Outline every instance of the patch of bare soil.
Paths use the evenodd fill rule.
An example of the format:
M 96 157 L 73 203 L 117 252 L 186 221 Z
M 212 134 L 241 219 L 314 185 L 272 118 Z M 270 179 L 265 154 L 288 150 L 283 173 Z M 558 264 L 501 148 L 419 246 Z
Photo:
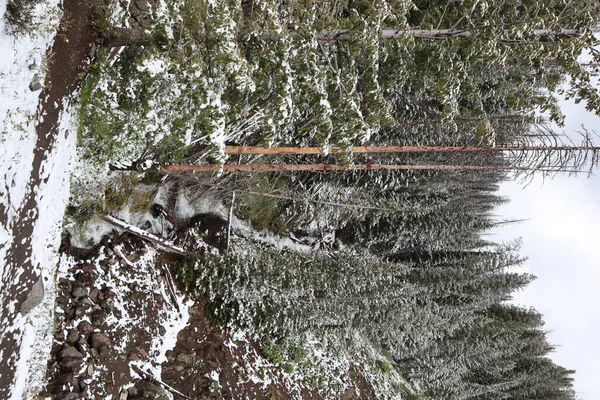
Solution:
M 105 239 L 95 253 L 78 253 L 79 261 L 73 260 L 60 274 L 60 292 L 57 303 L 57 325 L 51 359 L 48 366 L 48 384 L 45 395 L 57 400 L 94 399 L 166 399 L 170 396 L 176 400 L 191 399 L 288 399 L 292 398 L 321 399 L 318 391 L 296 381 L 293 389 L 285 387 L 282 370 L 266 362 L 257 344 L 244 337 L 233 337 L 214 327 L 206 316 L 206 301 L 198 300 L 187 311 L 187 325 L 169 338 L 168 330 L 173 327 L 182 306 L 177 282 L 173 282 L 169 270 L 173 257 L 150 248 L 141 239 L 126 233 L 120 236 L 115 233 L 113 237 Z M 374 398 L 368 384 L 353 367 L 350 371 L 358 390 L 348 388 L 341 398 L 346 400 Z M 170 341 L 171 350 L 160 353 L 161 342 Z

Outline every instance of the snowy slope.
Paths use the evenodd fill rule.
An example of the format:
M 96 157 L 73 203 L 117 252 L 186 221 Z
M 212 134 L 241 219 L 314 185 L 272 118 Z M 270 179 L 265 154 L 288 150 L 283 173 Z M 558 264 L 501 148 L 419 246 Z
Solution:
M 57 0 L 43 1 L 36 9 L 33 24 L 36 31 L 16 37 L 5 34 L 4 19 L 0 19 L 0 107 L 0 223 L 0 308 L 9 311 L 0 322 L 0 341 L 6 338 L 12 338 L 21 351 L 9 348 L 0 348 L 4 368 L 0 368 L 0 380 L 4 382 L 12 380 L 12 385 L 3 392 L 12 399 L 31 398 L 40 385 L 51 343 L 51 335 L 54 283 L 63 214 L 69 195 L 69 177 L 74 154 L 76 136 L 71 128 L 71 113 L 63 112 L 58 136 L 54 145 L 47 153 L 40 172 L 42 180 L 40 185 L 31 186 L 32 163 L 36 142 L 36 123 L 44 118 L 39 115 L 39 98 L 41 91 L 30 91 L 30 83 L 37 78 L 44 83 L 47 50 L 51 44 L 61 15 Z M 45 287 L 46 295 L 42 304 L 24 316 L 16 309 L 15 293 L 9 289 L 22 272 L 20 266 L 11 264 L 8 258 L 16 239 L 15 234 L 20 229 L 16 224 L 28 193 L 33 194 L 37 207 L 28 218 L 35 221 L 31 238 L 31 248 L 28 253 L 36 276 L 41 276 Z M 4 15 L 7 0 L 0 0 L 0 15 Z

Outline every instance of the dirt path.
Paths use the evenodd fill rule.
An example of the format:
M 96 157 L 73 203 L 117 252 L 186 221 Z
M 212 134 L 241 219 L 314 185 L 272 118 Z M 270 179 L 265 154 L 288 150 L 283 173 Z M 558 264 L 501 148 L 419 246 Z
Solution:
M 2 279 L 3 297 L 0 302 L 4 306 L 0 312 L 0 320 L 3 324 L 0 328 L 0 353 L 4 362 L 0 365 L 0 399 L 9 398 L 18 359 L 22 332 L 6 332 L 13 327 L 12 323 L 22 310 L 25 311 L 36 303 L 34 299 L 26 301 L 28 294 L 32 292 L 34 285 L 41 289 L 40 266 L 32 263 L 32 234 L 35 226 L 39 219 L 37 203 L 38 189 L 42 181 L 42 170 L 45 162 L 57 139 L 59 116 L 64 107 L 65 98 L 70 95 L 77 86 L 79 74 L 84 61 L 89 55 L 90 47 L 95 38 L 95 33 L 90 24 L 94 5 L 98 1 L 72 0 L 65 0 L 63 4 L 65 12 L 53 46 L 46 87 L 40 94 L 39 107 L 43 119 L 36 127 L 37 139 L 27 193 L 18 217 L 10 228 L 15 239 L 12 246 L 7 253 L 7 264 Z

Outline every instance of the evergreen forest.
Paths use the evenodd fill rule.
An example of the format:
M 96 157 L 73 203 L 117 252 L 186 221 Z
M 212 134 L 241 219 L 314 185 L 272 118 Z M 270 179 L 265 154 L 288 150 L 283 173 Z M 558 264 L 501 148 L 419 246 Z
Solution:
M 600 12 L 597 0 L 222 0 L 139 0 L 126 7 L 110 1 L 97 9 L 96 29 L 100 32 L 96 58 L 81 87 L 77 109 L 80 166 L 72 178 L 71 233 L 100 215 L 117 214 L 126 206 L 133 210 L 140 202 L 125 193 L 161 190 L 167 200 L 154 210 L 176 225 L 168 209 L 175 203 L 211 200 L 217 206 L 207 211 L 229 221 L 225 239 L 216 238 L 218 252 L 199 245 L 212 240 L 193 223 L 184 235 L 162 235 L 184 250 L 173 257 L 172 269 L 191 295 L 206 298 L 209 318 L 225 330 L 250 332 L 273 362 L 290 371 L 305 371 L 324 398 L 339 398 L 346 384 L 334 367 L 306 361 L 316 342 L 331 361 L 354 341 L 368 343 L 385 357 L 378 362 L 381 398 L 488 400 L 574 400 L 573 371 L 556 364 L 549 357 L 556 344 L 549 343 L 541 313 L 511 302 L 513 294 L 524 289 L 535 277 L 518 270 L 527 261 L 518 239 L 507 243 L 494 242 L 488 232 L 507 222 L 497 216 L 496 208 L 510 200 L 497 193 L 501 182 L 518 178 L 525 186 L 535 175 L 575 174 L 593 167 L 597 160 L 590 133 L 583 136 L 583 144 L 573 149 L 560 130 L 565 118 L 559 106 L 559 95 L 585 102 L 588 111 L 600 113 L 600 97 L 594 83 L 599 71 L 596 33 Z M 353 151 L 359 146 L 410 146 L 410 151 L 375 153 Z M 167 166 L 212 166 L 213 172 L 171 172 Z M 318 154 L 277 154 L 280 148 L 319 148 Z M 282 166 L 336 165 L 315 170 L 277 170 Z M 259 165 L 254 172 L 230 172 L 231 165 Z M 234 153 L 231 146 L 261 149 L 261 154 Z M 387 383 L 386 376 L 401 376 L 403 384 Z M 584 64 L 577 60 L 583 52 L 594 61 Z M 396 170 L 366 166 L 405 166 Z

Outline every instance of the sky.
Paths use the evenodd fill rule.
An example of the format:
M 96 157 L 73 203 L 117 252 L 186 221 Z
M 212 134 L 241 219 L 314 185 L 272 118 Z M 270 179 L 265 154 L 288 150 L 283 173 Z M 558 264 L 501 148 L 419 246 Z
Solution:
M 497 212 L 501 219 L 529 219 L 523 222 L 502 227 L 494 232 L 496 241 L 522 237 L 523 244 L 521 253 L 529 258 L 523 269 L 539 277 L 528 288 L 515 296 L 515 302 L 522 305 L 533 306 L 544 315 L 550 343 L 556 346 L 556 351 L 550 356 L 555 362 L 564 367 L 577 370 L 575 377 L 575 389 L 579 397 L 585 400 L 600 399 L 600 341 L 598 337 L 600 330 L 600 169 L 590 179 L 585 176 L 571 177 L 560 176 L 544 182 L 540 179 L 534 180 L 527 188 L 514 182 L 507 182 L 502 185 L 500 194 L 509 197 L 511 202 L 499 208 Z M 563 100 L 560 105 L 566 117 L 565 132 L 570 134 L 583 126 L 600 134 L 600 118 L 586 111 L 583 105 Z M 600 139 L 595 142 L 600 146 Z

